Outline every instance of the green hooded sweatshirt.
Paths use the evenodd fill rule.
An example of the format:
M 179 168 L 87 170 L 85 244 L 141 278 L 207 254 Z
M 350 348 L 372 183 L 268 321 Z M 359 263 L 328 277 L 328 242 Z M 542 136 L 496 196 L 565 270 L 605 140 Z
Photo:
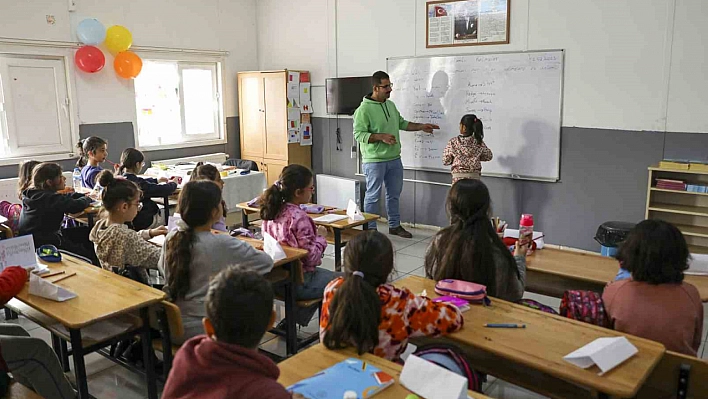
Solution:
M 409 122 L 402 118 L 393 101 L 387 100 L 383 103 L 373 100 L 369 95 L 363 98 L 362 102 L 354 114 L 354 120 L 353 127 L 355 140 L 360 143 L 360 147 L 362 155 L 362 162 L 367 163 L 384 162 L 394 160 L 400 158 L 401 150 L 399 131 L 406 129 Z M 396 145 L 391 145 L 378 141 L 373 143 L 369 143 L 370 136 L 375 133 L 385 133 L 390 134 L 396 137 Z

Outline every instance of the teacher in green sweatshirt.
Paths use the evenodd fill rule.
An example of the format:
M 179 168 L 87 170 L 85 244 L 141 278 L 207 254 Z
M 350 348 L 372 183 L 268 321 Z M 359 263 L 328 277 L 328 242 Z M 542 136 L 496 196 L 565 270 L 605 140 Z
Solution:
M 393 88 L 389 75 L 382 71 L 376 71 L 372 77 L 372 93 L 364 97 L 360 105 L 354 114 L 354 138 L 360 145 L 364 173 L 366 177 L 366 192 L 364 204 L 364 211 L 368 213 L 380 214 L 379 202 L 382 186 L 386 186 L 386 204 L 389 227 L 389 234 L 412 239 L 412 234 L 404 229 L 400 224 L 399 198 L 403 187 L 403 166 L 401 160 L 401 148 L 399 137 L 399 130 L 412 131 L 423 131 L 432 134 L 434 129 L 439 129 L 438 125 L 407 122 L 399 113 L 395 105 L 389 98 Z M 369 229 L 376 229 L 376 223 L 369 223 Z

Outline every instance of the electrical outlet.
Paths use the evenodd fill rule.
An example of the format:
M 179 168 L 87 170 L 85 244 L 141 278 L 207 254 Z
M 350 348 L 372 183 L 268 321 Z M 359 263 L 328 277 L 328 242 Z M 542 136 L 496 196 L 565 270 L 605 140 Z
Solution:
M 351 150 L 351 158 L 354 159 L 356 158 L 357 148 L 357 146 L 356 145 L 352 145 Z
M 77 7 L 77 1 L 79 0 L 68 0 L 68 11 L 71 12 L 76 11 Z

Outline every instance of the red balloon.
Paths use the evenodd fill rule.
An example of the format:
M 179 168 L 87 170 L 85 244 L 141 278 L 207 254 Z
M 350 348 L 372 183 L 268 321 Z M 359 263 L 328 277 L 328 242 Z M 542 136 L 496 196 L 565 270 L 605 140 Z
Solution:
M 75 53 L 75 63 L 80 70 L 89 73 L 95 73 L 101 70 L 105 65 L 105 57 L 101 50 L 93 46 L 83 46 Z

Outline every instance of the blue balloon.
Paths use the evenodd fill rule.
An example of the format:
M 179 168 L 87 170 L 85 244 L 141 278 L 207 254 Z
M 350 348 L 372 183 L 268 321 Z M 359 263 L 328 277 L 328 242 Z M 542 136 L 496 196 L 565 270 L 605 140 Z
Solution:
M 86 19 L 80 22 L 77 28 L 77 34 L 79 41 L 87 45 L 97 45 L 103 42 L 106 37 L 106 28 L 101 22 L 96 19 L 90 18 L 91 19 Z

